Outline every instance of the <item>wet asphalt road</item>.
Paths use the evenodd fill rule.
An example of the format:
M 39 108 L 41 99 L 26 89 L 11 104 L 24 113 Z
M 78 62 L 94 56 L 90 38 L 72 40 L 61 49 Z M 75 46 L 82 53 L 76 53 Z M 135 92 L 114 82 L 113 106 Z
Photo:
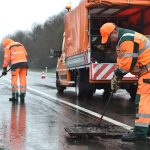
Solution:
M 70 103 L 81 107 L 101 115 L 107 100 L 103 98 L 102 94 L 102 90 L 96 92 L 93 99 L 89 99 L 77 100 L 75 96 L 74 88 L 69 88 L 61 95 L 57 94 L 57 91 L 55 85 L 55 74 L 51 73 L 46 73 L 46 79 L 41 79 L 41 72 L 31 72 L 31 70 L 28 74 L 28 88 L 26 100 L 25 104 L 21 105 L 19 101 L 18 104 L 14 104 L 8 100 L 11 94 L 10 83 L 9 81 L 10 77 L 10 73 L 6 77 L 0 79 L 0 144 L 0 150 L 77 150 L 75 149 L 84 150 L 142 150 L 150 150 L 150 142 L 141 142 L 131 143 L 123 142 L 118 138 L 116 139 L 95 137 L 91 139 L 86 138 L 78 139 L 72 138 L 65 132 L 64 128 L 72 126 L 75 123 L 81 124 L 94 123 L 96 124 L 99 123 L 99 118 L 89 114 L 88 112 L 80 111 L 81 110 L 63 103 L 65 102 Z M 107 111 L 106 116 L 110 118 L 118 121 L 129 126 L 133 126 L 134 122 L 134 102 L 128 100 L 130 97 L 127 92 L 123 90 L 119 90 L 113 97 Z M 106 120 L 101 123 L 111 125 Z M 123 132 L 128 131 L 123 129 Z

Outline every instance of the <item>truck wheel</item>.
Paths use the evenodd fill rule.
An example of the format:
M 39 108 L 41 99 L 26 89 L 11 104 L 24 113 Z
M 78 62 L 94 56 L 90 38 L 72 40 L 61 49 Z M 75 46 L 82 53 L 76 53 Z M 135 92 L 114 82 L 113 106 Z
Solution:
M 57 90 L 59 93 L 63 93 L 65 88 L 64 86 L 61 86 L 59 80 L 56 80 L 56 86 Z
M 80 78 L 79 74 L 76 78 L 76 89 L 75 87 L 76 91 L 76 95 L 79 99 L 83 99 L 84 97 L 84 92 L 85 91 L 81 90 L 80 83 Z
M 56 73 L 56 86 L 58 93 L 63 93 L 66 88 L 66 87 L 61 85 L 60 82 L 59 77 L 57 71 Z

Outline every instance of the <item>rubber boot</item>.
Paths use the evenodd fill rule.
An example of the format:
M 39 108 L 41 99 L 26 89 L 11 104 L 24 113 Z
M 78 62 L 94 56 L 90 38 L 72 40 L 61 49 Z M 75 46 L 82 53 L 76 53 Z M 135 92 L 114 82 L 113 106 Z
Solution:
M 20 102 L 23 104 L 25 100 L 25 93 L 21 93 L 20 96 Z
M 134 132 L 130 133 L 126 134 L 128 135 L 123 135 L 122 137 L 122 141 L 130 142 L 139 141 L 146 141 L 147 139 L 147 137 L 145 135 L 137 134 Z
M 20 94 L 16 93 L 12 93 L 12 98 L 9 98 L 9 101 L 18 102 L 18 95 Z

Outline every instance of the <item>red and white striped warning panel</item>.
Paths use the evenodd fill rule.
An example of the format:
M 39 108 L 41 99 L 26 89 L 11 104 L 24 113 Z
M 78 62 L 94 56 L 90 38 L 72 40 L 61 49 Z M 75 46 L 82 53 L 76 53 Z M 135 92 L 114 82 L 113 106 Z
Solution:
M 112 63 L 106 63 L 100 64 L 94 63 L 90 65 L 90 80 L 111 80 L 114 74 L 114 71 L 116 67 L 116 64 Z M 128 74 L 124 76 L 123 80 L 136 80 L 137 78 L 133 75 L 129 73 Z

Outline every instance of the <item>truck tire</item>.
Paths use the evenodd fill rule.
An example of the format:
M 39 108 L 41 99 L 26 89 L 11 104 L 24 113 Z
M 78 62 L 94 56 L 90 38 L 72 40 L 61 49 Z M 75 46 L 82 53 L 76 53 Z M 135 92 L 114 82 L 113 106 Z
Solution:
M 65 88 L 64 86 L 61 86 L 59 80 L 56 80 L 56 86 L 58 93 L 63 93 Z
M 58 93 L 63 93 L 65 91 L 63 90 L 67 88 L 66 87 L 61 85 L 58 77 L 58 73 L 56 73 L 56 86 Z
M 76 95 L 78 98 L 79 99 L 83 99 L 84 97 L 85 92 L 81 89 L 80 82 L 80 76 L 78 74 L 76 77 L 76 86 L 75 91 L 76 89 Z

